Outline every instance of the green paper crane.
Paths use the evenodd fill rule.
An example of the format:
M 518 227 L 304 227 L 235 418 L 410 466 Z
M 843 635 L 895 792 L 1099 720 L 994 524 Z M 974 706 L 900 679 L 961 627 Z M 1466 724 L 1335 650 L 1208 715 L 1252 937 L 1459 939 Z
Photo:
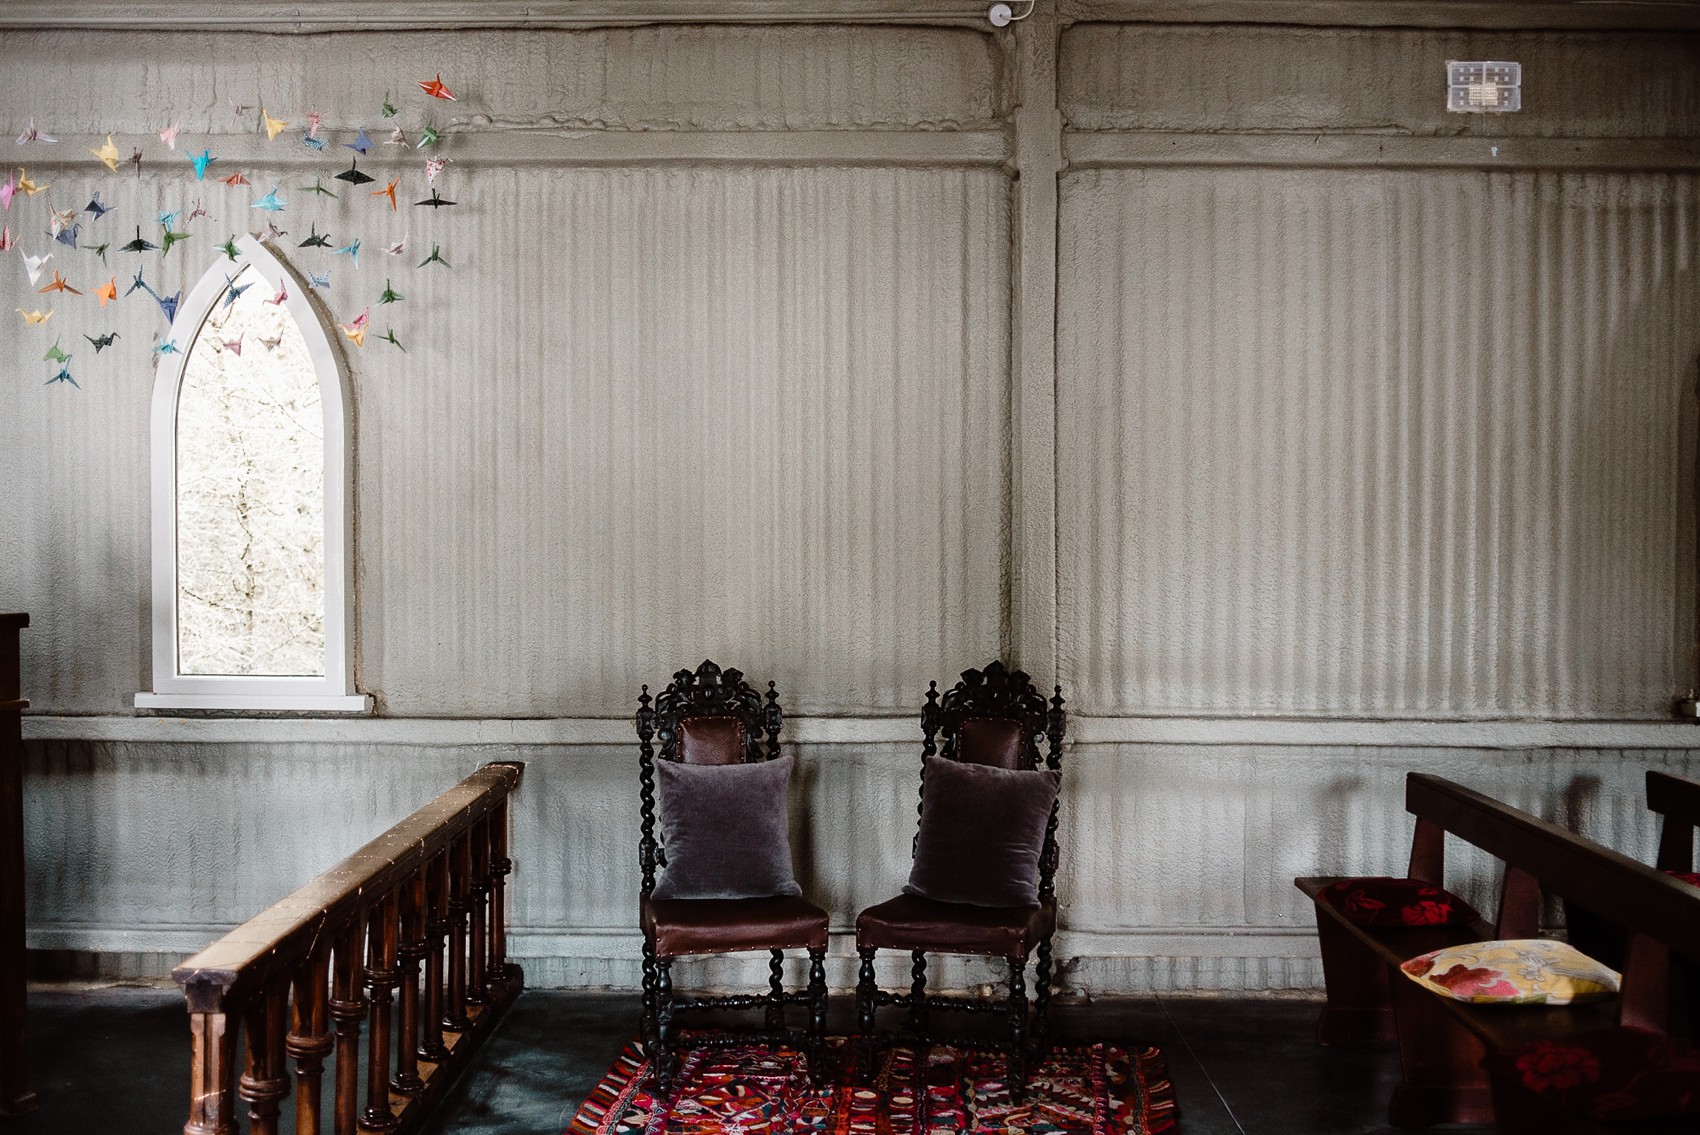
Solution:
M 441 255 L 439 245 L 434 242 L 431 254 L 425 260 L 420 263 L 418 267 L 422 268 L 433 262 L 441 264 L 447 268 L 452 268 L 452 265 Z
M 389 342 L 404 353 L 407 353 L 405 348 L 396 336 L 393 327 L 387 329 L 385 334 L 379 337 L 380 340 Z
M 219 248 L 227 257 L 230 261 L 235 261 L 239 255 L 239 251 L 234 242 L 234 235 L 232 234 Z
M 189 238 L 192 234 L 185 232 L 175 232 L 165 226 L 162 238 L 163 244 L 162 257 L 169 254 L 171 247 L 176 243 Z
M 377 301 L 380 305 L 403 301 L 406 297 L 400 293 L 396 292 L 391 284 L 390 280 L 386 277 L 386 285 Z

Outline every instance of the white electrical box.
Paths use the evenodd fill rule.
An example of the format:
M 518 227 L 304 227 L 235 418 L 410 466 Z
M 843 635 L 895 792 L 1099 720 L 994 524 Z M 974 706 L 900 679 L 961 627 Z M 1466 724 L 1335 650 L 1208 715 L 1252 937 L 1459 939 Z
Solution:
M 1521 64 L 1513 61 L 1447 61 L 1448 111 L 1466 113 L 1515 112 L 1521 109 Z

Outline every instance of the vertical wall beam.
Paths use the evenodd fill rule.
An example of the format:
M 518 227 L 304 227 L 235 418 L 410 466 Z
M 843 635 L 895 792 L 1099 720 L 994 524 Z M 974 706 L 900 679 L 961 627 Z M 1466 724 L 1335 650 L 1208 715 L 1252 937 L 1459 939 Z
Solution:
M 1059 176 L 1063 169 L 1062 120 L 1057 97 L 1057 59 L 1060 28 L 1054 4 L 1038 4 L 1030 17 L 1014 25 L 1016 106 L 1012 117 L 1015 163 L 1015 241 L 1012 275 L 1011 497 L 1009 651 L 1019 666 L 1039 674 L 1057 675 L 1056 358 Z
M 23 829 L 23 757 L 21 715 L 29 703 L 22 695 L 20 648 L 20 631 L 30 624 L 25 613 L 0 613 L 0 1115 L 20 1114 L 34 1110 L 37 1100 L 29 1085 L 27 1036 L 25 859 Z

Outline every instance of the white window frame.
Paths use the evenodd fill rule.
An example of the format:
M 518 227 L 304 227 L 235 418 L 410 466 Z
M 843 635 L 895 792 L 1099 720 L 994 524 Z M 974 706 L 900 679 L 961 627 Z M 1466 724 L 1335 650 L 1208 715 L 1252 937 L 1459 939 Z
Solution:
M 218 262 L 206 272 L 177 312 L 168 335 L 179 350 L 160 355 L 155 374 L 151 421 L 152 583 L 152 690 L 136 694 L 136 708 L 370 713 L 373 699 L 355 690 L 352 645 L 354 618 L 352 555 L 352 436 L 346 408 L 352 404 L 344 358 L 313 302 L 306 282 L 260 242 L 246 233 L 236 240 L 237 258 Z M 287 284 L 286 309 L 302 332 L 320 389 L 324 430 L 325 657 L 323 677 L 185 675 L 179 672 L 176 533 L 176 428 L 180 388 L 198 334 L 234 276 L 245 267 L 274 291 Z

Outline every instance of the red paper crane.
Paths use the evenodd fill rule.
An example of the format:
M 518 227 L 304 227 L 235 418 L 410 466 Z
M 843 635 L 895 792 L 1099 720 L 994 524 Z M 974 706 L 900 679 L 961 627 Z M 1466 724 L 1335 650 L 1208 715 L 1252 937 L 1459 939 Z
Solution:
M 440 72 L 434 79 L 429 81 L 421 81 L 418 85 L 425 93 L 433 97 L 451 101 L 455 101 L 455 95 L 442 83 Z

